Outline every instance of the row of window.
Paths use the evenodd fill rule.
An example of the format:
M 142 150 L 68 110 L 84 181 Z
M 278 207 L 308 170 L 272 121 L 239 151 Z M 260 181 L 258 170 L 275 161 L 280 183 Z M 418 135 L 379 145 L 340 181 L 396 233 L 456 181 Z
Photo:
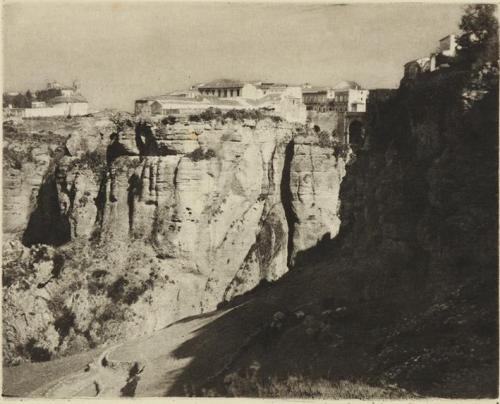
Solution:
M 199 89 L 200 93 L 206 95 L 210 95 L 224 98 L 227 97 L 239 97 L 240 95 L 240 89 L 213 89 L 209 90 Z
M 326 96 L 303 96 L 303 99 L 305 103 L 322 102 L 326 102 L 327 99 Z
M 305 110 L 312 111 L 323 112 L 327 112 L 336 110 L 338 112 L 348 112 L 348 110 L 347 105 L 342 105 L 335 108 L 331 106 L 322 106 L 318 107 L 316 106 L 308 105 Z M 352 104 L 351 107 L 351 112 L 357 112 L 357 104 Z

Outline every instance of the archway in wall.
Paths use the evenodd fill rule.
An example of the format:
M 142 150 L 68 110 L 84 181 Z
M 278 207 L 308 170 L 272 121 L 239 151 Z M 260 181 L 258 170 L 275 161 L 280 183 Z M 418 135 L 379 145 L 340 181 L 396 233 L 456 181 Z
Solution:
M 364 139 L 363 132 L 364 132 L 363 128 L 363 124 L 358 120 L 355 120 L 350 123 L 348 130 L 349 136 L 349 143 L 351 144 L 362 145 Z

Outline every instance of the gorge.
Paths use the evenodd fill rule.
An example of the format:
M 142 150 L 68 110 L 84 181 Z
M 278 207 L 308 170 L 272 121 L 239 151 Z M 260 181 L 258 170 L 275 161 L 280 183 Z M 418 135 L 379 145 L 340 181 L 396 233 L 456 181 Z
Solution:
M 498 77 L 490 66 L 440 71 L 419 81 L 403 83 L 393 98 L 370 105 L 364 144 L 350 148 L 306 126 L 268 117 L 171 120 L 153 124 L 122 115 L 41 121 L 35 135 L 25 122 L 6 123 L 4 145 L 4 262 L 3 350 L 7 390 L 13 395 L 108 395 L 283 396 L 282 382 L 290 395 L 321 396 L 321 384 L 328 380 L 331 395 L 340 394 L 341 398 L 490 397 L 498 396 L 498 209 L 498 81 L 477 80 L 479 70 Z M 50 363 L 57 380 L 40 380 L 43 369 L 25 361 Z M 83 383 L 80 391 L 70 389 L 74 380 Z M 29 389 L 19 383 L 29 379 Z

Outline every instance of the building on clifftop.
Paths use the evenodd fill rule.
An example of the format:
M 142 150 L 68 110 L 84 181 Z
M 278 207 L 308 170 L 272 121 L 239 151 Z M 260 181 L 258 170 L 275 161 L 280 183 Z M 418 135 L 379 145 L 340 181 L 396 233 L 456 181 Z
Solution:
M 145 97 L 135 101 L 135 113 L 142 116 L 159 118 L 170 115 L 187 115 L 201 112 L 209 108 L 215 108 L 223 110 L 236 110 L 257 109 L 270 114 L 274 114 L 292 122 L 298 122 L 305 123 L 306 117 L 306 111 L 305 106 L 302 102 L 302 91 L 300 86 L 291 86 L 283 83 L 265 82 L 259 81 L 249 82 L 227 79 L 221 79 L 213 81 L 194 85 L 187 91 L 177 91 L 154 97 Z
M 18 94 L 17 98 L 24 97 L 15 105 L 5 101 L 9 98 L 8 94 L 4 94 L 4 116 L 15 116 L 25 118 L 68 116 L 81 116 L 89 114 L 89 107 L 88 102 L 82 95 L 78 93 L 78 89 L 75 83 L 71 86 L 64 86 L 55 81 L 47 83 L 46 88 L 35 92 L 34 96 L 29 99 L 26 95 Z

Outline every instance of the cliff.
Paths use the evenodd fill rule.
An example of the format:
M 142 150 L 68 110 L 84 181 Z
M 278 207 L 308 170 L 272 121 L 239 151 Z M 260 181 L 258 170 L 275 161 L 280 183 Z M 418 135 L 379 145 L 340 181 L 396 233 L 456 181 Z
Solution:
M 149 334 L 180 318 L 215 309 L 218 304 L 249 291 L 263 281 L 274 281 L 286 273 L 300 252 L 336 235 L 340 226 L 338 195 L 347 157 L 333 144 L 322 144 L 303 127 L 272 119 L 159 123 L 155 125 L 123 119 L 108 118 L 106 123 L 83 129 L 76 127 L 66 142 L 64 151 L 37 168 L 37 181 L 29 190 L 39 192 L 29 205 L 23 203 L 27 193 L 13 186 L 6 189 L 7 200 L 17 200 L 25 215 L 13 232 L 13 240 L 5 250 L 6 270 L 4 276 L 4 358 L 8 363 L 28 358 L 36 360 L 84 350 L 110 340 Z M 17 214 L 15 205 L 7 205 L 5 214 L 9 217 Z M 22 228 L 23 247 L 15 240 Z M 29 176 L 12 171 L 12 178 Z
M 173 351 L 171 355 L 178 359 L 196 357 L 167 391 L 172 395 L 179 394 L 191 382 L 191 394 L 281 397 L 285 394 L 312 397 L 361 398 L 403 398 L 424 396 L 455 397 L 498 397 L 498 210 L 498 83 L 483 90 L 480 97 L 470 104 L 468 95 L 473 84 L 468 71 L 451 70 L 437 73 L 398 91 L 396 95 L 369 111 L 366 143 L 354 152 L 340 187 L 340 229 L 337 237 L 302 252 L 296 257 L 297 267 L 274 285 L 250 293 L 236 301 L 231 312 L 205 326 L 202 332 Z M 214 336 L 222 329 L 232 329 L 222 345 Z M 202 341 L 212 348 L 203 352 L 195 347 Z M 216 363 L 208 360 L 215 352 L 224 358 Z M 194 383 L 189 375 L 199 375 Z

